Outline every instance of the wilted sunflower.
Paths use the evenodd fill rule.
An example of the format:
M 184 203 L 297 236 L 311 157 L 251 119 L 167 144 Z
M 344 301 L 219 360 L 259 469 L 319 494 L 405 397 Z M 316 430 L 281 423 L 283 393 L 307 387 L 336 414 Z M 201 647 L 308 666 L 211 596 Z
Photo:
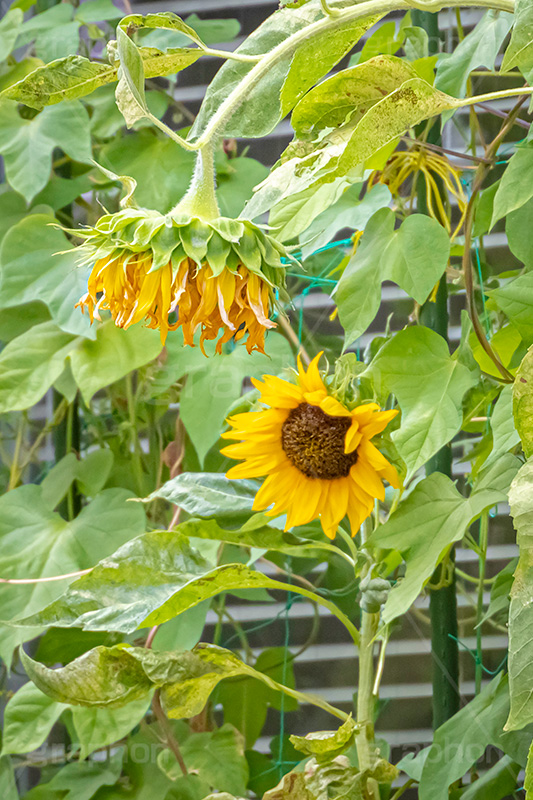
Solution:
M 92 265 L 87 292 L 76 305 L 88 310 L 91 320 L 98 318 L 100 309 L 108 309 L 117 326 L 126 328 L 145 319 L 149 328 L 159 328 L 163 345 L 169 331 L 182 326 L 185 344 L 193 346 L 195 333 L 201 329 L 200 342 L 203 351 L 204 341 L 218 339 L 216 351 L 221 352 L 222 344 L 233 338 L 237 341 L 247 336 L 246 350 L 264 352 L 264 331 L 277 326 L 269 318 L 274 302 L 274 290 L 282 286 L 284 271 L 281 258 L 288 255 L 283 247 L 252 222 L 221 217 L 206 219 L 176 210 L 166 215 L 146 209 L 126 208 L 119 212 L 101 217 L 93 228 L 72 232 L 85 240 L 79 248 L 82 254 L 81 264 Z M 168 321 L 171 312 L 176 312 L 176 322 Z
M 230 478 L 253 478 L 267 476 L 254 501 L 254 510 L 263 510 L 275 504 L 267 513 L 272 516 L 287 513 L 286 530 L 319 517 L 325 534 L 334 539 L 340 521 L 348 514 L 353 536 L 373 510 L 375 498 L 383 500 L 385 496 L 383 479 L 398 489 L 399 482 L 396 470 L 372 443 L 371 439 L 382 431 L 398 410 L 380 411 L 377 403 L 365 403 L 350 409 L 329 394 L 318 370 L 319 353 L 305 372 L 300 361 L 297 386 L 276 376 L 264 376 L 263 381 L 252 381 L 261 393 L 260 401 L 271 408 L 262 411 L 237 414 L 227 419 L 233 430 L 223 434 L 224 438 L 241 440 L 224 448 L 221 453 L 235 459 L 244 459 L 244 463 L 231 467 L 226 476 Z

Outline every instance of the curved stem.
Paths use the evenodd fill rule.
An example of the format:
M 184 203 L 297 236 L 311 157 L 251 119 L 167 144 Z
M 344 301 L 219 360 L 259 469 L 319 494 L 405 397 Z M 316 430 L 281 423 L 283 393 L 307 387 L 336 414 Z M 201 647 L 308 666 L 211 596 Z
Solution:
M 172 728 L 161 705 L 159 688 L 154 693 L 152 704 L 152 708 L 154 715 L 159 723 L 164 737 L 164 742 L 174 755 L 184 776 L 188 775 L 188 770 L 182 755 L 179 744 L 175 738 Z
M 230 60 L 246 63 L 256 63 L 264 56 L 258 55 L 241 54 L 237 52 L 220 50 L 205 46 L 201 48 L 205 54 Z
M 216 197 L 215 186 L 216 177 L 214 159 L 214 147 L 211 141 L 198 150 L 194 173 L 189 188 L 184 196 L 174 208 L 171 213 L 182 213 L 200 217 L 207 220 L 214 219 L 221 215 Z
M 246 99 L 255 87 L 269 72 L 276 62 L 293 54 L 301 43 L 307 43 L 316 37 L 342 27 L 345 23 L 360 18 L 373 15 L 385 15 L 393 11 L 412 8 L 412 4 L 403 0 L 369 0 L 346 8 L 330 5 L 330 11 L 339 11 L 334 16 L 330 14 L 288 37 L 261 58 L 229 95 L 211 118 L 204 131 L 195 144 L 188 143 L 189 149 L 201 148 L 215 136 L 221 128 Z M 514 12 L 514 0 L 446 0 L 430 0 L 418 5 L 426 11 L 436 12 L 446 7 L 466 6 L 497 9 L 510 12 Z M 485 101 L 488 96 L 482 96 Z

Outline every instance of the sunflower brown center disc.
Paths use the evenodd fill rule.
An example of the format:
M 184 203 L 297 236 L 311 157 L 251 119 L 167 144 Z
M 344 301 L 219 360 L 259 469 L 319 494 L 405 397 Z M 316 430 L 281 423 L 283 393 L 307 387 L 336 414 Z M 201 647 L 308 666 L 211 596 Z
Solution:
M 357 452 L 345 453 L 345 436 L 351 425 L 351 418 L 331 416 L 322 411 L 319 407 L 306 403 L 302 403 L 290 412 L 282 427 L 281 441 L 284 452 L 295 467 L 307 477 L 331 480 L 348 476 L 350 469 L 357 461 Z

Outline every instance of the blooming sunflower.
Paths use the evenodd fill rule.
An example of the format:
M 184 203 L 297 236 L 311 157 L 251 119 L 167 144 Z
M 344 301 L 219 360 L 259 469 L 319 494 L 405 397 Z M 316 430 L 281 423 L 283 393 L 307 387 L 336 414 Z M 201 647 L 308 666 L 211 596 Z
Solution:
M 398 489 L 399 481 L 396 470 L 370 440 L 382 431 L 398 410 L 381 411 L 376 403 L 365 403 L 350 409 L 329 394 L 317 368 L 321 352 L 304 371 L 300 359 L 297 386 L 275 376 L 264 376 L 262 381 L 252 381 L 261 393 L 260 401 L 270 408 L 261 411 L 236 414 L 227 420 L 233 430 L 223 434 L 224 438 L 241 440 L 224 448 L 221 453 L 234 459 L 244 459 L 243 463 L 232 467 L 227 474 L 228 478 L 253 478 L 267 476 L 255 498 L 254 510 L 263 510 L 273 506 L 267 513 L 271 516 L 287 513 L 286 529 L 307 523 L 319 516 L 324 533 L 334 539 L 340 521 L 348 514 L 353 536 L 373 510 L 375 498 L 383 500 L 385 496 L 383 479 Z
M 185 344 L 194 346 L 194 334 L 201 329 L 200 345 L 204 351 L 204 341 L 218 339 L 216 351 L 221 352 L 222 344 L 232 338 L 238 341 L 247 336 L 247 350 L 264 352 L 264 338 L 266 330 L 277 326 L 269 318 L 275 299 L 275 289 L 282 287 L 284 271 L 282 257 L 287 256 L 286 249 L 249 220 L 235 220 L 219 216 L 209 220 L 176 210 L 166 215 L 147 209 L 127 208 L 101 217 L 95 226 L 81 231 L 70 231 L 84 240 L 78 249 L 82 255 L 79 263 L 92 265 L 87 292 L 76 305 L 87 310 L 92 322 L 102 308 L 109 310 L 116 325 L 125 328 L 145 319 L 149 328 L 159 328 L 163 345 L 169 331 L 182 326 Z M 168 321 L 171 312 L 177 312 L 177 321 Z

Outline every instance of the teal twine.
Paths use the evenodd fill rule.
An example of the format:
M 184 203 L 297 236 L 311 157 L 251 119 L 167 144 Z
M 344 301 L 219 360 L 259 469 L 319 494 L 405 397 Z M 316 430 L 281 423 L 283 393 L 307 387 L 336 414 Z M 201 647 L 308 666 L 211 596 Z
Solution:
M 332 242 L 322 247 L 321 247 L 314 251 L 308 256 L 305 258 L 309 258 L 322 252 L 339 247 L 348 247 L 353 243 L 351 238 Z M 292 255 L 294 259 L 302 256 L 302 251 L 297 251 Z M 291 263 L 291 259 L 285 258 L 281 258 L 282 263 Z
M 490 670 L 484 666 L 482 661 L 477 651 L 471 650 L 466 644 L 456 637 L 451 634 L 448 634 L 449 637 L 455 641 L 460 646 L 471 655 L 474 660 L 476 665 L 480 666 L 483 671 L 490 676 L 494 676 L 498 674 L 504 667 L 506 663 L 508 658 L 508 654 L 507 653 L 499 665 L 494 671 Z

